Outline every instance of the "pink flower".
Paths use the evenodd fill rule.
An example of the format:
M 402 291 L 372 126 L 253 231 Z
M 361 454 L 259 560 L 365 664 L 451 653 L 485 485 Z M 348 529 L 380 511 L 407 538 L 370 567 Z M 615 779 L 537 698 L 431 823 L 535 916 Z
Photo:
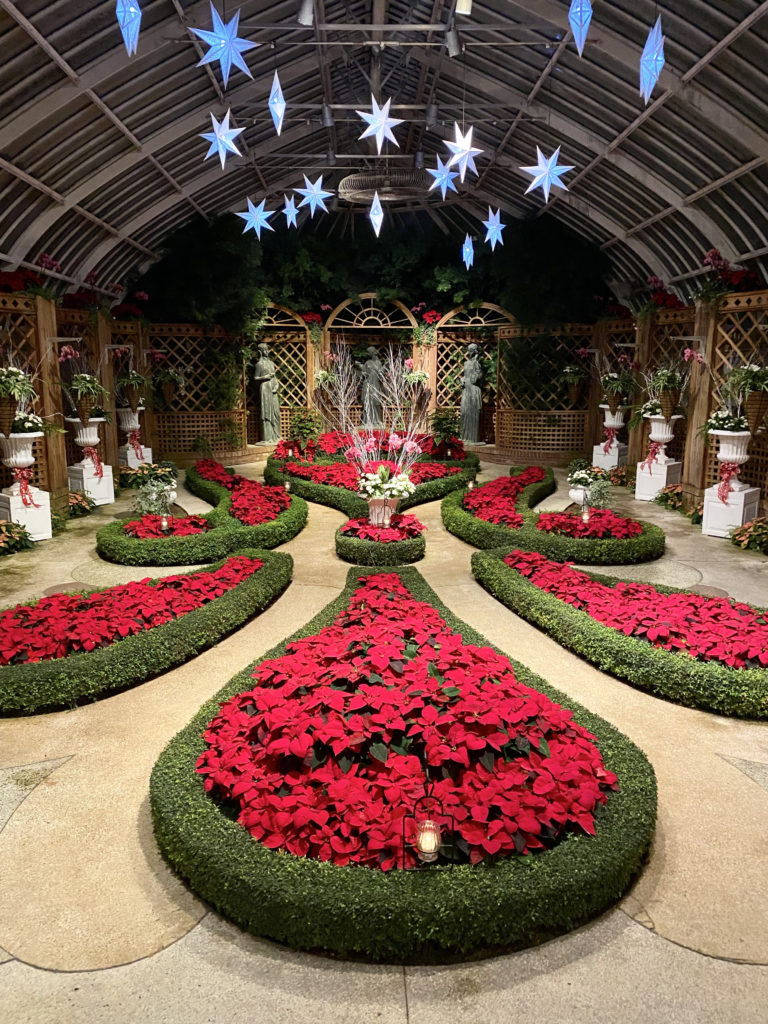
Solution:
M 378 449 L 378 443 L 374 437 L 371 437 L 366 440 L 365 445 L 365 451 L 370 454 L 376 452 Z
M 590 356 L 591 352 L 589 348 L 580 348 L 576 350 L 576 356 L 582 360 L 587 358 Z
M 355 447 L 348 447 L 344 453 L 345 458 L 348 463 L 352 463 L 360 460 L 360 454 Z
M 403 448 L 407 455 L 416 454 L 420 454 L 422 451 L 421 447 L 413 440 L 406 440 L 403 445 Z
M 694 359 L 698 364 L 703 364 L 703 355 L 699 352 L 690 348 L 686 348 L 684 351 L 684 359 L 687 363 Z
M 149 297 L 147 293 L 143 291 L 137 291 L 134 296 L 136 300 L 143 302 L 148 301 Z
M 321 304 L 320 306 L 321 310 L 327 311 L 332 309 L 332 306 L 329 304 Z
M 414 360 L 411 358 L 407 358 L 409 359 L 406 359 L 404 364 L 405 366 L 408 370 L 412 370 L 414 366 Z
M 78 358 L 80 354 L 72 345 L 65 345 L 60 349 L 59 356 L 59 362 L 61 363 L 73 359 Z
M 647 281 L 648 285 L 654 290 L 660 290 L 664 288 L 664 281 L 657 276 L 648 276 Z
M 388 442 L 388 450 L 393 451 L 398 451 L 403 445 L 403 441 L 396 433 L 392 433 L 389 437 Z

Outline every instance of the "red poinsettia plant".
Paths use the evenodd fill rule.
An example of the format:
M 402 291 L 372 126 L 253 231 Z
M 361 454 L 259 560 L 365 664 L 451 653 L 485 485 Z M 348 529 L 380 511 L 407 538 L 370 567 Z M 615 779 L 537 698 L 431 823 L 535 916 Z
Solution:
M 375 472 L 379 466 L 386 466 L 394 472 L 397 468 L 395 463 L 385 460 L 377 460 L 365 464 L 362 468 L 350 463 L 335 463 L 328 465 L 309 465 L 294 461 L 285 463 L 283 470 L 287 475 L 309 480 L 314 483 L 343 488 L 354 492 L 358 490 L 361 472 Z M 409 471 L 411 481 L 416 485 L 459 473 L 461 468 L 454 466 L 448 466 L 438 463 L 415 463 Z
M 123 531 L 129 536 L 139 539 L 153 539 L 173 536 L 177 537 L 195 535 L 203 533 L 210 529 L 210 524 L 203 516 L 195 515 L 180 517 L 153 515 L 145 515 L 138 519 L 124 524 Z
M 221 596 L 260 570 L 264 564 L 261 560 L 245 557 L 231 557 L 216 571 L 169 576 L 153 582 L 149 578 L 84 595 L 61 593 L 46 597 L 32 605 L 21 604 L 0 613 L 0 665 L 11 665 L 57 659 L 107 646 L 178 618 Z
M 478 863 L 490 857 L 530 853 L 555 846 L 569 831 L 594 834 L 595 812 L 617 785 L 616 776 L 606 768 L 592 735 L 574 721 L 570 712 L 518 681 L 509 660 L 490 648 L 465 644 L 430 605 L 417 601 L 394 573 L 365 577 L 349 603 L 330 626 L 288 645 L 284 656 L 263 661 L 255 671 L 253 687 L 225 702 L 204 733 L 205 748 L 196 765 L 208 792 L 239 807 L 238 821 L 265 847 L 343 865 L 356 864 L 384 870 L 413 866 L 415 821 L 409 814 L 425 790 L 427 772 L 455 830 L 445 838 L 452 859 Z
M 535 552 L 512 551 L 505 559 L 507 565 L 527 578 L 533 585 L 584 612 L 599 623 L 657 647 L 703 661 L 716 661 L 736 669 L 768 666 L 768 614 L 748 604 L 690 593 L 661 593 L 650 584 L 618 582 L 613 586 L 597 581 L 568 564 L 554 562 Z
M 418 537 L 427 529 L 416 517 L 411 515 L 392 514 L 389 527 L 376 526 L 366 517 L 348 520 L 340 529 L 341 533 L 354 538 L 382 543 L 390 543 Z
M 237 474 L 231 474 L 219 463 L 212 459 L 198 460 L 194 469 L 203 479 L 211 481 L 231 491 L 230 514 L 244 525 L 253 526 L 273 521 L 291 505 L 291 498 L 282 487 L 270 486 L 248 479 Z
M 516 511 L 517 500 L 524 489 L 532 484 L 543 480 L 546 474 L 542 467 L 530 466 L 513 476 L 499 477 L 467 492 L 462 503 L 463 508 L 478 518 L 491 523 L 504 525 L 513 528 L 521 527 L 524 521 L 523 516 Z
M 638 521 L 621 516 L 608 509 L 589 508 L 589 521 L 584 521 L 581 514 L 576 515 L 556 512 L 539 514 L 535 528 L 541 531 L 578 538 L 603 539 L 625 539 L 638 536 L 642 533 L 642 526 Z

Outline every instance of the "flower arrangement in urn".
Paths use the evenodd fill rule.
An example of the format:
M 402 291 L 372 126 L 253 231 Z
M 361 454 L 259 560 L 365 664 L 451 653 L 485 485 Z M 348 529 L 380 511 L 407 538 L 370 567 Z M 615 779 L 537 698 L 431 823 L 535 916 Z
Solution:
M 10 364 L 9 366 L 0 367 L 0 432 L 6 436 L 10 435 L 19 405 L 33 401 L 37 396 L 30 376 L 21 369 Z

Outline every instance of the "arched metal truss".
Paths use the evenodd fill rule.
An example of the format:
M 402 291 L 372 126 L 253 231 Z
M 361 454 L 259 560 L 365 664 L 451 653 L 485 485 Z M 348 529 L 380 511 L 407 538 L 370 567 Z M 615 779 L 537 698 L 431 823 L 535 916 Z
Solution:
M 455 16 L 455 0 L 315 0 L 313 27 L 298 26 L 299 0 L 215 2 L 225 16 L 241 10 L 241 34 L 263 44 L 246 54 L 253 80 L 235 71 L 225 92 L 216 68 L 195 66 L 204 50 L 188 28 L 208 25 L 209 0 L 144 0 L 138 56 L 128 59 L 115 20 L 115 0 L 0 1 L 0 266 L 32 264 L 43 250 L 61 262 L 63 279 L 80 282 L 93 270 L 100 285 L 122 278 L 158 257 L 167 234 L 193 216 L 243 208 L 248 195 L 275 205 L 308 174 L 324 173 L 332 188 L 345 173 L 381 166 L 353 110 L 368 105 L 371 93 L 393 97 L 401 147 L 387 156 L 391 166 L 410 168 L 419 152 L 429 167 L 456 120 L 474 124 L 479 173 L 446 202 L 410 202 L 392 214 L 418 227 L 421 217 L 479 235 L 488 204 L 499 205 L 509 218 L 536 216 L 545 210 L 603 247 L 613 262 L 615 281 L 630 287 L 654 272 L 686 287 L 700 274 L 702 254 L 712 246 L 768 275 L 768 90 L 768 3 L 755 0 L 597 0 L 584 57 L 579 59 L 568 28 L 568 0 L 475 0 L 471 17 Z M 528 181 L 519 166 L 533 162 L 537 144 L 547 154 L 560 144 L 564 159 L 576 168 L 545 205 L 539 192 L 524 196 Z M 668 62 L 647 108 L 638 95 L 639 54 L 658 9 L 662 15 Z M 204 163 L 201 133 L 231 105 L 243 155 L 221 168 L 214 159 Z M 274 69 L 279 70 L 288 107 L 283 133 L 276 137 L 266 105 Z M 301 223 L 301 229 L 343 233 L 366 211 L 340 207 L 327 218 Z M 453 60 L 446 54 L 446 29 L 456 22 L 465 51 Z

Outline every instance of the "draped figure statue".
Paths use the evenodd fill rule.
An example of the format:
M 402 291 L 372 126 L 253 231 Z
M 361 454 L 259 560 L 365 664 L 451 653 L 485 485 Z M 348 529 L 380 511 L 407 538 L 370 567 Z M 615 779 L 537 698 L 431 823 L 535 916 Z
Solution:
M 262 439 L 259 443 L 265 444 L 277 442 L 280 438 L 280 411 L 278 395 L 279 389 L 279 384 L 276 378 L 276 366 L 269 358 L 269 351 L 267 343 L 260 343 L 257 350 L 259 354 L 253 373 L 253 381 L 259 385 L 259 405 Z
M 482 392 L 483 370 L 479 359 L 477 345 L 470 343 L 467 349 L 467 358 L 464 365 L 463 380 L 463 388 L 460 407 L 461 431 L 461 439 L 471 444 L 481 443 L 480 434 L 480 418 L 482 402 Z
M 362 418 L 362 426 L 366 428 L 381 428 L 383 424 L 383 414 L 381 385 L 383 372 L 383 366 L 380 360 L 376 347 L 371 345 L 366 351 L 368 357 L 364 363 L 356 363 L 356 368 L 362 379 L 361 390 Z

